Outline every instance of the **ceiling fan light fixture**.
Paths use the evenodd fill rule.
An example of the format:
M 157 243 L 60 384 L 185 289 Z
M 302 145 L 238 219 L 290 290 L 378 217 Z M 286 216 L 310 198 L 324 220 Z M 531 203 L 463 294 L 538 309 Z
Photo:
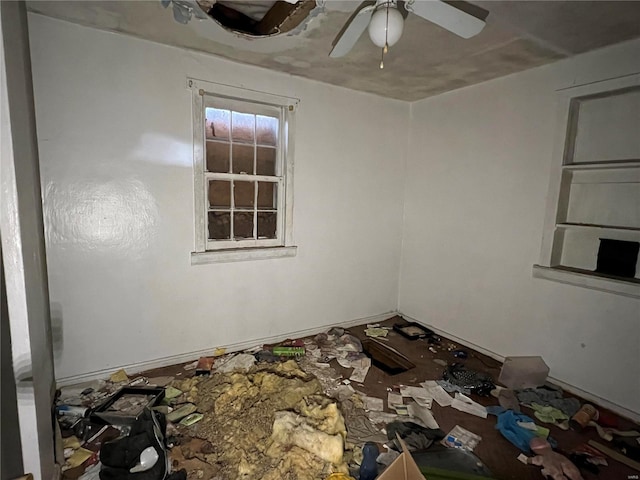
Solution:
M 377 9 L 375 13 L 373 14 L 369 23 L 368 30 L 371 41 L 379 48 L 384 48 L 386 44 L 389 47 L 394 45 L 400 38 L 403 32 L 404 20 L 402 15 L 392 3 Z

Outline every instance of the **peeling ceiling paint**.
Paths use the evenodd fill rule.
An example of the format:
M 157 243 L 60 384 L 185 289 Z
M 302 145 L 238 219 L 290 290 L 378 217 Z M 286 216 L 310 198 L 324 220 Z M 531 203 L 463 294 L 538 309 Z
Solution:
M 186 26 L 174 21 L 171 10 L 163 8 L 160 1 L 65 1 L 50 0 L 28 2 L 30 11 L 92 27 L 126 34 L 162 43 L 209 53 L 233 60 L 382 96 L 408 101 L 413 101 L 552 62 L 562 58 L 634 38 L 640 37 L 640 1 L 480 1 L 472 2 L 490 12 L 485 29 L 475 37 L 465 40 L 411 13 L 406 20 L 403 36 L 385 57 L 385 70 L 378 69 L 380 51 L 370 41 L 367 34 L 363 34 L 351 52 L 342 58 L 328 58 L 332 42 L 359 2 L 329 0 L 314 10 L 301 26 L 288 34 L 273 37 L 249 39 L 225 30 L 212 20 L 193 20 Z

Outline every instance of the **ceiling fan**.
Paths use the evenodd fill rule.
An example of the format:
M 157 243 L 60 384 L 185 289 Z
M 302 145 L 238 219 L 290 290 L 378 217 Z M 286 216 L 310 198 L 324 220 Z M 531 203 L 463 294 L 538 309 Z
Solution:
M 470 38 L 478 34 L 484 27 L 488 11 L 463 1 L 419 0 L 370 0 L 362 3 L 349 19 L 334 41 L 333 46 L 329 56 L 335 58 L 344 56 L 351 50 L 364 31 L 368 28 L 370 38 L 374 44 L 382 49 L 382 57 L 380 68 L 384 67 L 384 55 L 390 47 L 396 43 L 402 35 L 404 24 L 404 19 L 410 12 L 446 29 L 463 38 Z

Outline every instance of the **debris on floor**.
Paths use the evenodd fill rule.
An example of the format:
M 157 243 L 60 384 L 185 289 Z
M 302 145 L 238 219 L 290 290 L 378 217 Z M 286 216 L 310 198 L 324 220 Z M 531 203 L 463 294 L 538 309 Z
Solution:
M 424 326 L 392 320 L 359 328 L 358 335 L 339 327 L 306 339 L 290 339 L 271 345 L 260 345 L 242 352 L 227 353 L 224 348 L 214 348 L 210 354 L 167 371 L 154 371 L 148 376 L 130 375 L 121 368 L 108 379 L 60 389 L 55 407 L 62 434 L 59 462 L 65 479 L 97 480 L 128 479 L 146 469 L 144 480 L 350 480 L 439 478 L 444 471 L 451 478 L 494 478 L 481 458 L 489 449 L 511 448 L 509 442 L 522 450 L 521 462 L 542 466 L 542 475 L 563 472 L 567 479 L 579 480 L 581 471 L 593 473 L 608 466 L 606 455 L 634 469 L 640 454 L 640 428 L 619 428 L 618 419 L 545 383 L 548 372 L 541 357 L 514 357 L 500 372 L 506 388 L 493 382 L 500 365 L 481 361 L 473 351 L 443 339 Z M 118 464 L 113 453 L 135 439 L 144 438 L 127 465 Z M 558 441 L 569 427 L 574 435 L 590 434 L 607 442 L 607 446 L 592 441 L 565 445 Z M 510 457 L 514 469 L 536 473 Z M 169 461 L 165 472 L 157 464 L 166 456 Z M 404 465 L 414 473 L 399 473 Z M 529 417 L 520 411 L 521 407 L 530 409 Z M 490 366 L 493 374 L 477 366 Z M 161 432 L 151 439 L 149 432 Z M 420 352 L 412 357 L 407 351 Z

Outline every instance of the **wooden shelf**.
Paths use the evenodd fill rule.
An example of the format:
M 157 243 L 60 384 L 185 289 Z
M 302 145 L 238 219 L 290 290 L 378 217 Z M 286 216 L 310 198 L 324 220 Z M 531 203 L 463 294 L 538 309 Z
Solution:
M 557 228 L 573 228 L 577 229 L 600 230 L 610 230 L 614 231 L 635 232 L 640 232 L 640 228 L 636 227 L 615 226 L 607 225 L 596 224 L 592 224 L 574 223 L 567 222 L 555 224 Z

